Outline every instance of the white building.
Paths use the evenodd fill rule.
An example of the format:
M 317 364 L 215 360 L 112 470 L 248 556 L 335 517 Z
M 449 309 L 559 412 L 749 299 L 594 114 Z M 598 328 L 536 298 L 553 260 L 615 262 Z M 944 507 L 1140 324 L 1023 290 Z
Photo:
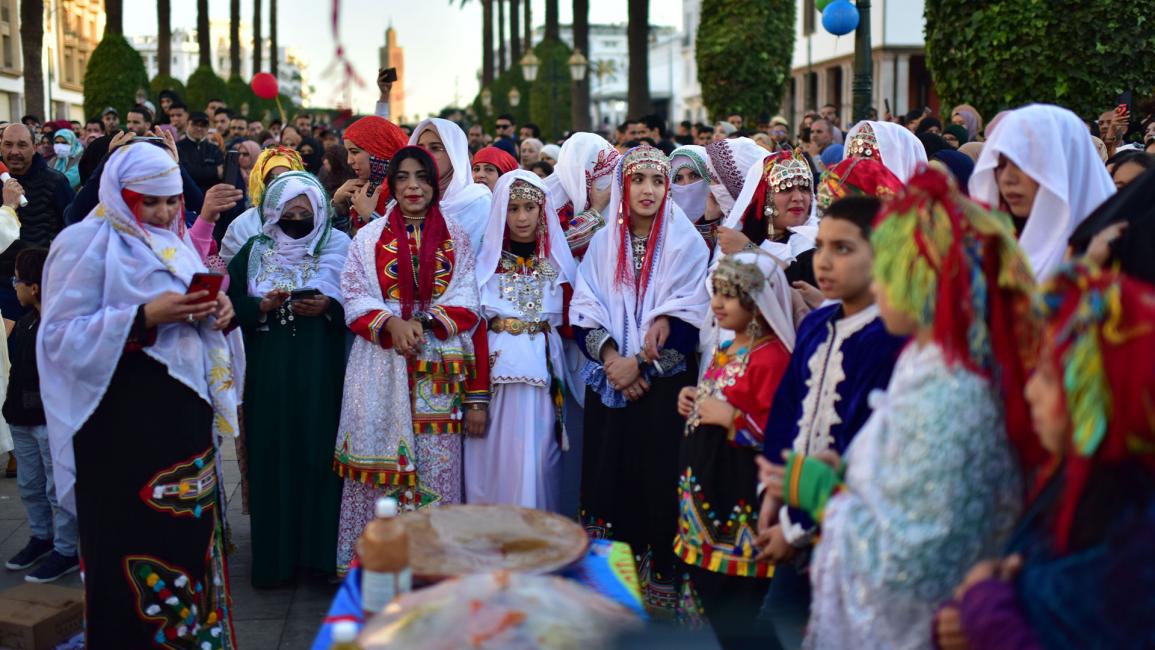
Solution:
M 307 81 L 307 64 L 298 57 L 291 47 L 278 46 L 278 80 L 281 91 L 291 97 L 306 100 L 312 92 Z M 198 66 L 199 54 L 196 30 L 177 30 L 172 33 L 171 48 L 172 52 L 171 75 L 185 83 Z M 210 20 L 211 61 L 214 71 L 226 81 L 232 74 L 229 58 L 229 22 L 225 20 Z M 129 36 L 129 41 L 143 58 L 149 77 L 153 78 L 158 74 L 157 35 Z M 243 20 L 240 24 L 240 77 L 246 81 L 250 80 L 253 74 L 251 45 L 253 40 L 251 25 Z M 270 40 L 263 39 L 261 71 L 269 71 Z
M 938 109 L 938 102 L 926 64 L 924 34 L 924 0 L 873 0 L 871 8 L 873 79 L 872 105 L 882 116 L 888 103 L 894 115 L 925 106 Z M 843 126 L 851 122 L 855 40 L 854 33 L 836 38 L 821 26 L 821 14 L 815 9 L 815 0 L 797 0 L 795 43 L 790 84 L 782 112 L 795 126 L 804 112 L 815 110 L 828 103 L 837 106 Z
M 672 109 L 669 118 L 671 123 L 687 120 L 697 123 L 705 123 L 709 121 L 708 112 L 702 100 L 701 87 L 698 79 L 696 59 L 696 34 L 700 20 L 701 0 L 683 0 L 682 6 L 683 18 L 683 30 L 679 37 L 681 71 L 679 76 L 680 82 L 674 96 Z

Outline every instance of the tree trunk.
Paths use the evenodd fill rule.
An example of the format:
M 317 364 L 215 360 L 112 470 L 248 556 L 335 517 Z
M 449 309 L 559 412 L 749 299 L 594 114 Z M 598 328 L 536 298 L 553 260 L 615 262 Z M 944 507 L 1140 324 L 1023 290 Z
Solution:
M 545 20 L 544 39 L 560 40 L 559 21 L 559 7 L 558 0 L 546 0 L 545 5 L 546 16 Z
M 105 5 L 106 21 L 105 34 L 114 34 L 123 35 L 123 0 L 106 0 Z M 42 6 L 44 2 L 38 2 L 37 4 Z
M 240 0 L 230 0 L 230 49 L 229 56 L 230 66 L 229 77 L 239 77 L 241 73 L 240 36 Z
M 51 119 L 45 112 L 45 89 L 42 58 L 44 23 L 44 0 L 23 0 L 20 4 L 20 36 L 23 59 L 23 67 L 25 112 L 39 117 L 43 114 L 44 120 Z
M 590 80 L 588 71 L 581 81 L 575 82 L 571 102 L 571 112 L 572 130 L 577 131 L 590 131 Z M 583 56 L 589 58 L 589 0 L 573 0 L 573 41 L 575 50 L 580 50 Z
M 254 0 L 253 21 L 253 63 L 252 70 L 254 74 L 263 71 L 262 53 L 263 45 L 262 22 L 262 5 L 265 0 Z
M 509 10 L 510 56 L 510 67 L 512 68 L 521 58 L 524 52 L 521 45 L 522 41 L 520 15 L 521 11 L 520 4 L 520 0 L 511 0 Z
M 628 39 L 629 59 L 628 82 L 628 112 L 630 117 L 636 119 L 652 112 L 648 72 L 648 39 L 649 33 L 648 16 L 649 0 L 629 0 L 628 11 Z
M 527 51 L 533 48 L 533 35 L 532 12 L 532 0 L 525 0 L 524 8 L 525 12 L 525 21 L 524 25 L 525 33 L 525 42 L 524 46 Z
M 492 4 L 493 0 L 481 0 L 483 12 L 483 55 L 482 78 L 482 86 L 489 86 L 495 79 L 494 71 L 493 40 L 493 9 Z
M 498 48 L 497 71 L 498 77 L 506 71 L 506 51 L 505 28 L 505 0 L 495 0 L 497 4 L 497 20 L 496 24 L 498 40 Z
M 212 67 L 211 46 L 211 37 L 209 23 L 209 5 L 208 0 L 197 0 L 197 39 L 199 56 L 198 67 Z
M 269 71 L 274 77 L 278 77 L 278 61 L 279 57 L 278 40 L 278 0 L 270 0 L 269 24 L 270 38 L 270 45 L 269 60 L 270 62 Z
M 157 0 L 158 30 L 157 55 L 158 59 L 158 76 L 165 77 L 171 77 L 172 50 L 171 0 Z

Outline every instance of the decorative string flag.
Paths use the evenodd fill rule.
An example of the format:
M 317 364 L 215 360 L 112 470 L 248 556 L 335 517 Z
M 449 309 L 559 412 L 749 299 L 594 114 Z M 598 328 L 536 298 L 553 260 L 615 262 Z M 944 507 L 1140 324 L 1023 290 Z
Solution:
M 341 8 L 341 0 L 332 0 L 331 11 L 331 29 L 335 46 L 335 56 L 333 61 L 326 69 L 322 75 L 327 76 L 331 74 L 339 68 L 344 76 L 341 86 L 348 94 L 350 84 L 359 87 L 365 87 L 365 82 L 357 73 L 347 55 L 341 42 L 339 25 Z

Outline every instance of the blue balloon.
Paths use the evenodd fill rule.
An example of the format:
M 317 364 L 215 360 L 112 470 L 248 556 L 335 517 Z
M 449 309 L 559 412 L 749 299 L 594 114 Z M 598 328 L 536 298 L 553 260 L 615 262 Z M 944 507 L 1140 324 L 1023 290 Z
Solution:
M 822 25 L 828 32 L 837 36 L 845 35 L 855 31 L 859 22 L 859 13 L 857 7 L 848 0 L 834 0 L 822 11 Z

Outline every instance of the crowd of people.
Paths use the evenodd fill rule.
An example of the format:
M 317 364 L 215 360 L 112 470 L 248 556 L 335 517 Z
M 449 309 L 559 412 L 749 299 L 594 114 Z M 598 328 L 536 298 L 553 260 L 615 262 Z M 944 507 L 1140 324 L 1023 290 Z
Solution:
M 233 557 L 220 474 L 220 445 L 237 444 L 245 514 L 251 517 L 251 584 L 262 589 L 345 574 L 378 497 L 392 495 L 405 510 L 461 503 L 518 505 L 576 517 L 590 535 L 628 542 L 651 617 L 712 630 L 725 648 L 1140 648 L 1155 639 L 1147 608 L 1155 602 L 1155 400 L 1155 268 L 1151 262 L 1155 126 L 1117 109 L 1088 121 L 1057 105 L 1027 105 L 984 119 L 967 104 L 939 117 L 926 110 L 843 126 L 833 105 L 805 116 L 796 131 L 780 116 L 749 126 L 736 114 L 711 126 L 681 123 L 672 134 L 658 116 L 630 120 L 608 133 L 574 133 L 554 143 L 507 114 L 472 126 L 433 117 L 411 127 L 390 122 L 386 81 L 376 111 L 339 130 L 300 114 L 289 124 L 251 120 L 218 100 L 191 109 L 172 91 L 138 101 L 121 128 L 115 108 L 88 122 L 4 125 L 0 153 L 10 172 L 0 209 L 0 292 L 9 361 L 3 417 L 32 538 L 6 566 L 46 583 L 84 566 L 87 647 L 234 647 L 227 566 Z

